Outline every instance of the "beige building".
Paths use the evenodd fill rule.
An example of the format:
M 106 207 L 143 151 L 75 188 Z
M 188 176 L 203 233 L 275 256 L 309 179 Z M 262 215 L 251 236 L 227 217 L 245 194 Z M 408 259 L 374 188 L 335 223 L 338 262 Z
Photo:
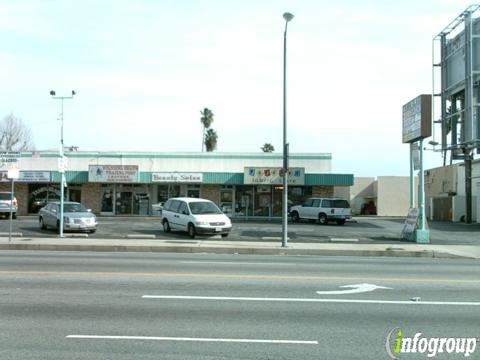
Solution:
M 409 177 L 395 176 L 380 176 L 378 177 L 355 177 L 353 186 L 350 187 L 348 196 L 342 196 L 350 200 L 353 215 L 403 216 L 408 213 L 410 196 L 409 193 Z M 341 196 L 341 193 L 335 189 L 335 196 Z
M 447 166 L 426 170 L 425 175 L 426 209 L 428 219 L 446 221 L 462 221 L 466 214 L 465 181 L 465 168 L 463 163 L 458 163 Z M 472 163 L 472 220 L 479 223 L 480 207 L 480 160 L 474 160 Z

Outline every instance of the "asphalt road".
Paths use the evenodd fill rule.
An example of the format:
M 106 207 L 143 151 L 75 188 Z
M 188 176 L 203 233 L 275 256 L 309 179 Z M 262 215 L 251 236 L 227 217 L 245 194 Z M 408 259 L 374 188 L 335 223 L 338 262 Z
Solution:
M 0 252 L 0 359 L 231 359 L 387 359 L 385 341 L 390 330 L 399 327 L 411 338 L 419 331 L 426 337 L 480 337 L 480 269 L 476 261 L 439 259 L 316 257 L 112 253 L 13 252 Z M 347 293 L 356 290 L 340 286 L 364 283 L 387 287 L 359 293 Z M 317 291 L 348 291 L 340 294 L 317 294 Z M 411 354 L 402 354 L 402 358 L 426 358 L 426 354 L 416 357 Z M 478 348 L 470 359 L 480 358 Z
M 403 225 L 403 219 L 375 218 L 371 217 L 367 218 L 358 217 L 352 222 L 348 222 L 343 227 L 332 223 L 324 226 L 308 222 L 289 224 L 289 237 L 291 242 L 317 242 L 345 241 L 356 241 L 360 243 L 393 243 L 400 242 L 400 235 Z M 97 232 L 87 236 L 93 238 L 118 238 L 148 236 L 161 239 L 190 240 L 185 232 L 174 232 L 167 234 L 163 232 L 159 217 L 98 217 L 99 224 Z M 451 244 L 480 245 L 480 224 L 468 225 L 461 223 L 430 222 L 431 240 L 432 244 Z M 281 235 L 281 222 L 241 222 L 235 220 L 231 234 L 223 240 L 260 241 L 280 241 Z M 53 229 L 41 230 L 38 223 L 38 217 L 28 216 L 13 220 L 13 232 L 21 233 L 26 237 L 51 237 L 57 236 Z M 4 236 L 9 232 L 9 220 L 1 219 L 0 224 L 0 233 Z M 220 238 L 203 236 L 198 238 L 206 240 Z

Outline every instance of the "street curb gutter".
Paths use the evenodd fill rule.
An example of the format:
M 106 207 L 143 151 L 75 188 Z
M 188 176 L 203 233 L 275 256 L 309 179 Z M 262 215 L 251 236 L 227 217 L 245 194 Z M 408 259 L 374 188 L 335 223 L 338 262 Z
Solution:
M 33 250 L 52 251 L 80 251 L 103 252 L 158 252 L 181 253 L 200 253 L 231 254 L 272 255 L 341 256 L 391 257 L 410 257 L 433 258 L 470 258 L 452 254 L 426 250 L 419 251 L 397 250 L 382 250 L 322 249 L 309 249 L 246 247 L 232 247 L 166 246 L 132 245 L 107 245 L 51 244 L 15 244 L 0 244 L 0 250 L 25 250 L 29 251 Z

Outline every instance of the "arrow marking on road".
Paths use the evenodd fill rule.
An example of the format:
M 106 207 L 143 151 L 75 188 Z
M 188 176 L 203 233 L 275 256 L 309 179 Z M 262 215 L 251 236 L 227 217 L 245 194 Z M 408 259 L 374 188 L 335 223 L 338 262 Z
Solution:
M 360 284 L 348 285 L 340 286 L 340 288 L 351 288 L 347 290 L 327 291 L 317 291 L 316 293 L 320 295 L 341 295 L 361 293 L 375 291 L 373 290 L 380 289 L 393 289 L 389 287 L 378 286 L 373 284 L 363 283 L 364 284 Z

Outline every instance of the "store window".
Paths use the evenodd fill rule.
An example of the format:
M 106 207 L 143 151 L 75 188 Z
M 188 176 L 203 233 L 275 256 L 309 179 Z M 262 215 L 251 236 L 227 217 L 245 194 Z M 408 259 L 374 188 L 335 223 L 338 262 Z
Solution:
M 169 184 L 167 185 L 159 185 L 157 189 L 157 202 L 160 203 L 164 203 L 170 198 L 179 197 L 180 195 L 180 186 L 178 185 Z
M 254 191 L 253 186 L 237 186 L 235 194 L 235 216 L 253 216 L 253 207 L 254 205 L 253 200 L 253 195 Z
M 60 200 L 60 196 L 61 194 L 58 185 L 44 184 L 29 184 L 28 187 L 29 196 L 28 209 L 28 213 L 38 213 L 39 210 L 49 202 L 54 201 Z
M 233 187 L 231 186 L 222 186 L 220 192 L 220 208 L 225 214 L 230 215 L 233 213 Z
M 198 198 L 200 197 L 200 185 L 188 185 L 187 188 L 187 197 Z

